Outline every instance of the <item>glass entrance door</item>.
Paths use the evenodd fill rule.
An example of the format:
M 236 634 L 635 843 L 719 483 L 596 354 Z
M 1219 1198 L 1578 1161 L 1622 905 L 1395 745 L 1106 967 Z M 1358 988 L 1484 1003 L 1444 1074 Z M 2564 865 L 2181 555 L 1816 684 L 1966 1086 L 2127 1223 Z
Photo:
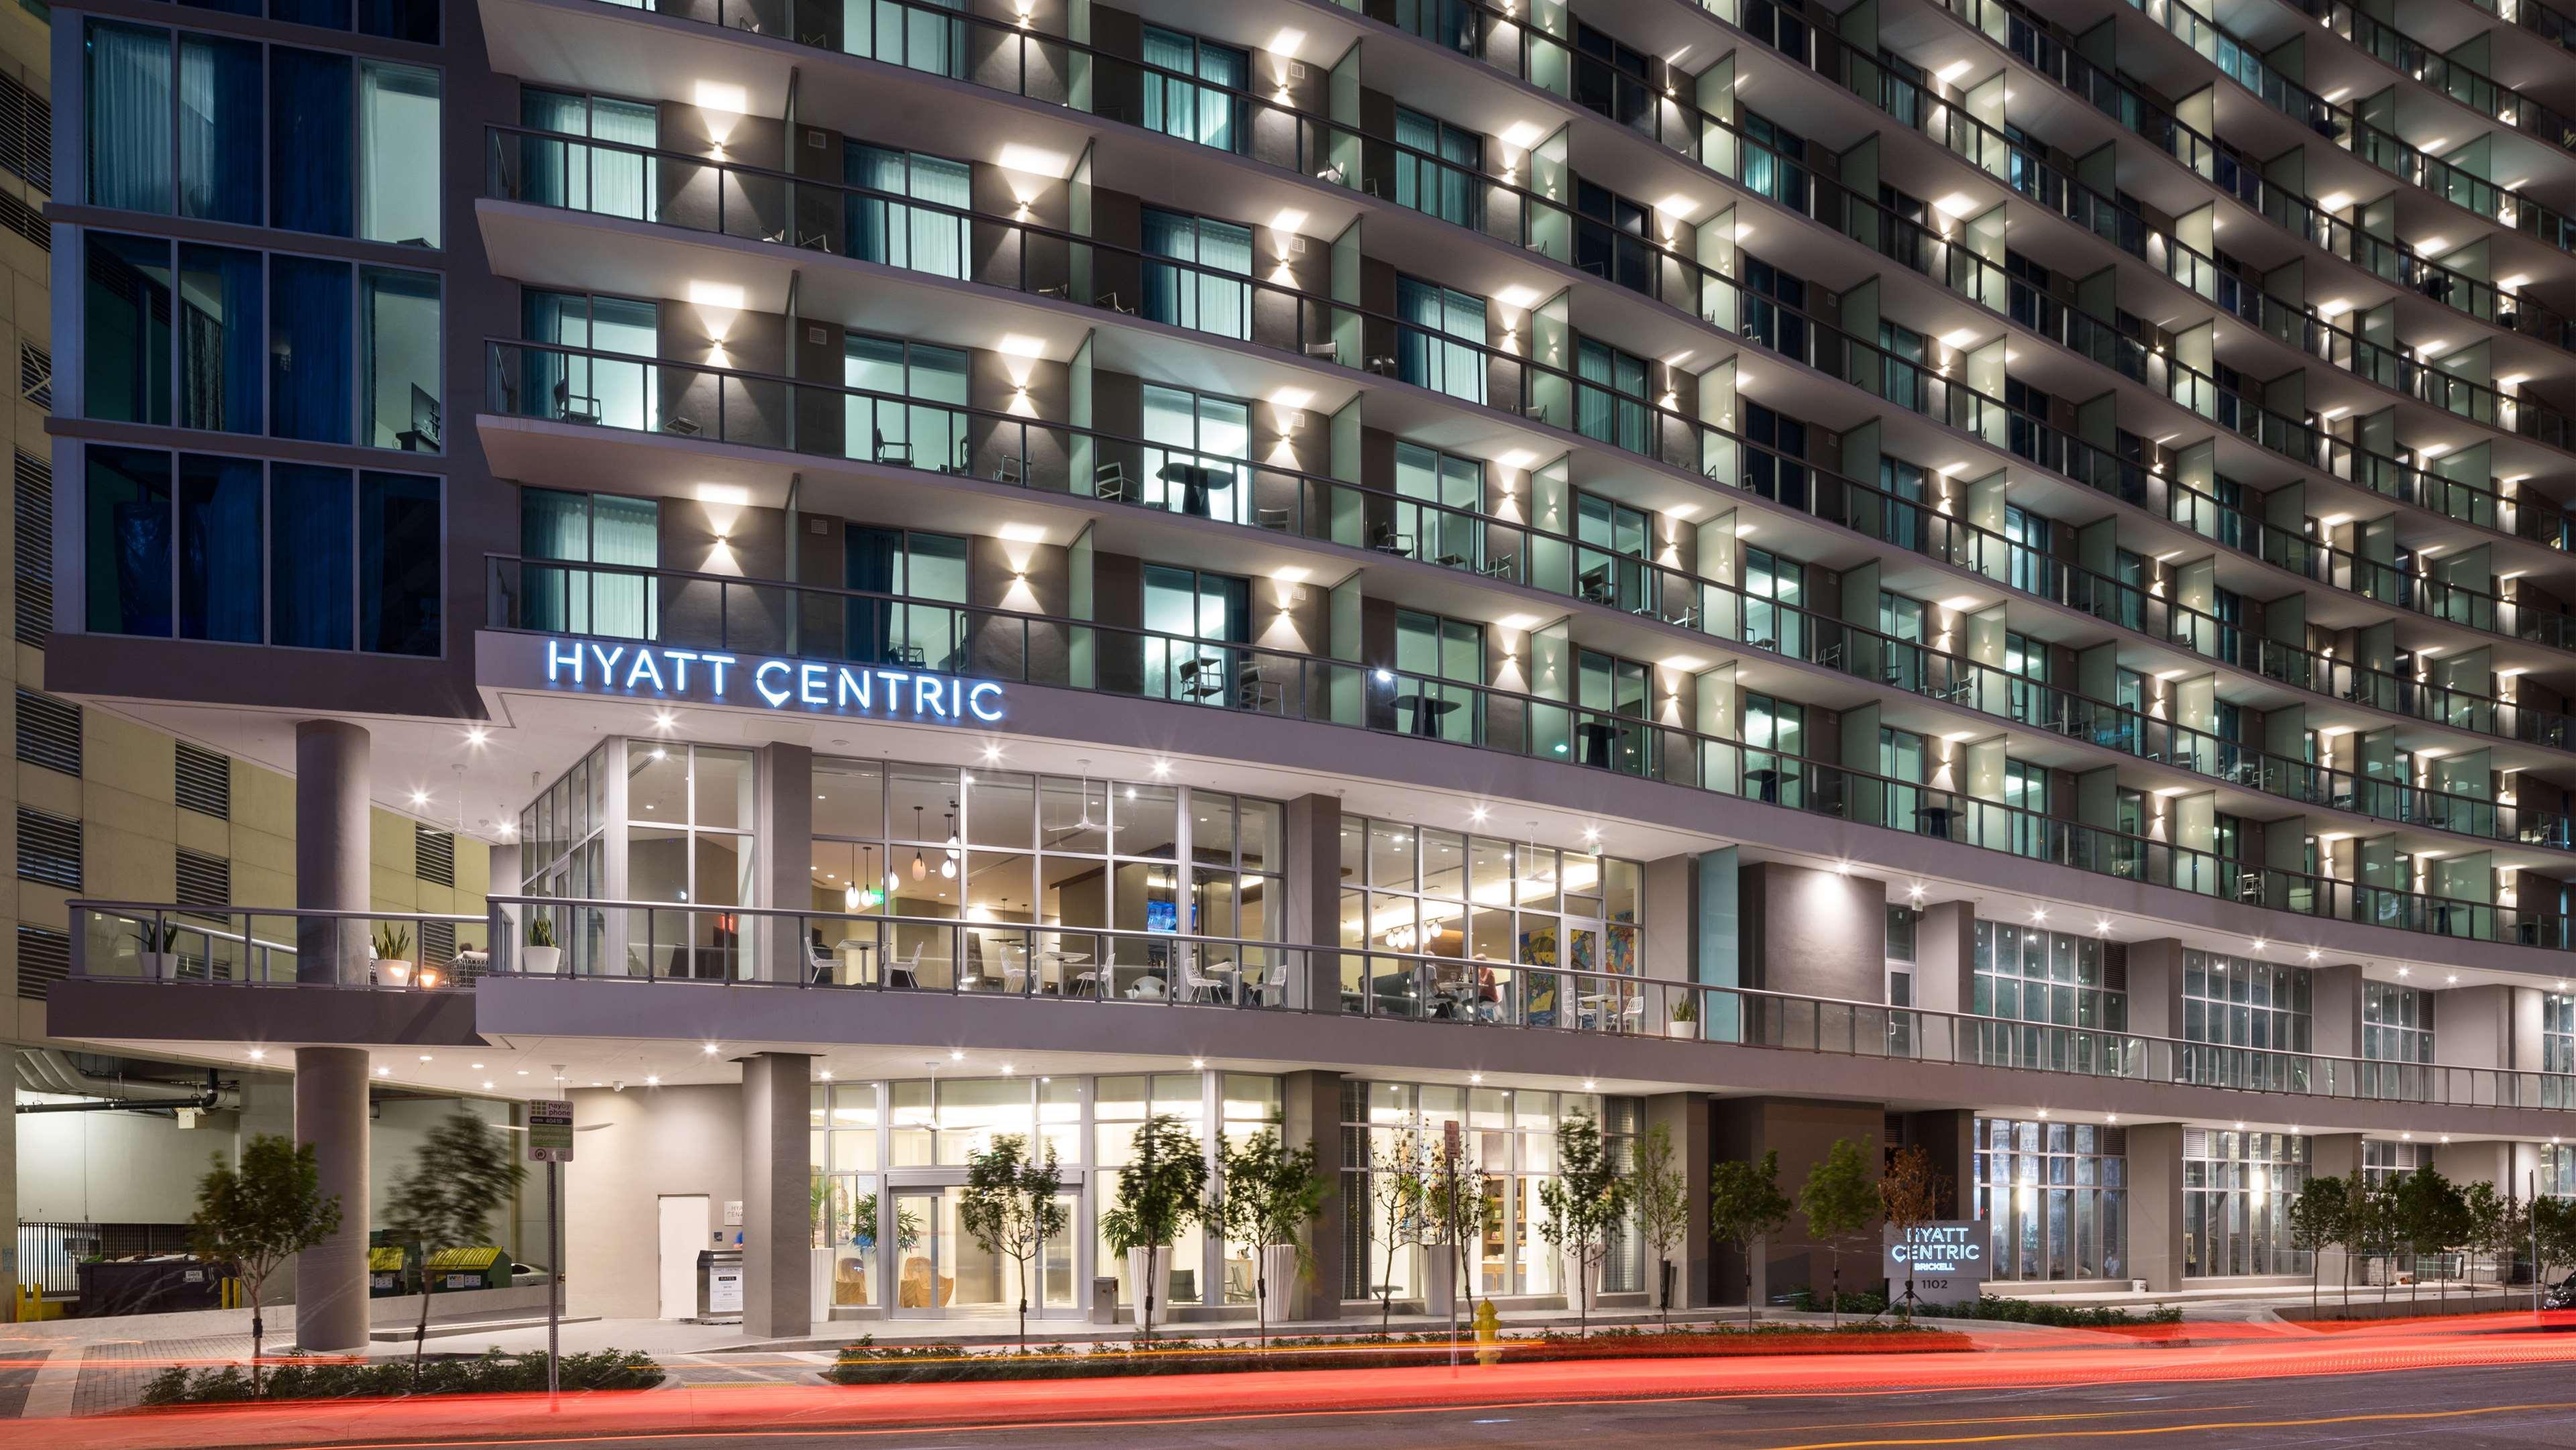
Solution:
M 1009 1317 L 1017 1312 L 1020 1266 L 1007 1256 L 987 1250 L 960 1223 L 964 1189 L 952 1186 L 895 1187 L 895 1206 L 902 1231 L 891 1276 L 896 1288 L 892 1314 L 908 1318 Z M 1067 1226 L 1046 1243 L 1031 1266 L 1035 1282 L 1028 1297 L 1031 1316 L 1076 1314 L 1080 1266 L 1075 1257 L 1081 1205 L 1080 1175 L 1072 1175 L 1057 1200 Z
M 950 1191 L 940 1187 L 894 1189 L 894 1202 L 897 1225 L 896 1259 L 891 1276 L 895 1289 L 892 1312 L 897 1317 L 941 1317 L 955 1297 L 956 1281 L 953 1232 L 955 1208 Z

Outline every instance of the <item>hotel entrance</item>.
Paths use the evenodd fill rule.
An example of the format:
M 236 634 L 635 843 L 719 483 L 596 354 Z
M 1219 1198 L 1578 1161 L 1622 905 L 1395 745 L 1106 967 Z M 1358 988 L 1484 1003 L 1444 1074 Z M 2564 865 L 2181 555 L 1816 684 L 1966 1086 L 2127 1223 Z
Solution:
M 1019 1263 L 980 1244 L 965 1225 L 966 1195 L 962 1181 L 906 1185 L 899 1174 L 891 1193 L 892 1230 L 887 1235 L 883 1281 L 893 1286 L 891 1313 L 898 1318 L 1009 1318 L 1015 1316 L 1021 1295 Z M 1029 1312 L 1032 1319 L 1073 1317 L 1079 1313 L 1077 1294 L 1083 1175 L 1070 1173 L 1056 1201 L 1066 1221 L 1030 1264 Z

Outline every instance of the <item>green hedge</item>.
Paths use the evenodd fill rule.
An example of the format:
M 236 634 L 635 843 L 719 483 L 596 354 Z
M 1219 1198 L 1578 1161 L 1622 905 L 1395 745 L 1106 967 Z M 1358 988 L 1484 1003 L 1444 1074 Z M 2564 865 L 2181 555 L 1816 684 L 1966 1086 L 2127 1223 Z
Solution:
M 408 1358 L 362 1362 L 292 1358 L 263 1367 L 257 1400 L 290 1400 L 402 1397 L 407 1395 L 544 1391 L 547 1382 L 545 1354 L 507 1355 L 495 1348 L 478 1357 L 442 1356 L 422 1360 L 414 1386 L 414 1365 Z M 249 1402 L 255 1398 L 249 1373 L 238 1366 L 194 1371 L 174 1366 L 148 1382 L 142 1403 L 155 1406 Z M 612 1350 L 562 1356 L 559 1381 L 563 1390 L 648 1389 L 662 1384 L 666 1373 L 644 1353 Z
M 1166 1340 L 1139 1345 L 1103 1342 L 1084 1349 L 1057 1343 L 981 1353 L 954 1343 L 877 1344 L 871 1336 L 845 1347 L 824 1379 L 841 1385 L 1093 1378 L 1446 1364 L 1451 1343 L 1445 1334 L 1422 1333 L 1356 1338 L 1274 1337 L 1264 1349 L 1244 1340 Z M 1951 1352 L 1970 1348 L 1965 1336 L 1928 1327 L 1861 1323 L 1843 1326 L 1767 1325 L 1751 1330 L 1722 1326 L 1608 1328 L 1581 1339 L 1546 1335 L 1504 1336 L 1504 1356 L 1511 1362 L 1582 1359 L 1679 1358 L 1734 1354 Z M 1462 1358 L 1473 1361 L 1475 1346 L 1463 1345 Z
M 2135 1310 L 2114 1306 L 2069 1306 L 2042 1300 L 1984 1297 L 1973 1300 L 1947 1304 L 1919 1300 L 1915 1312 L 1923 1317 L 2011 1322 L 2074 1328 L 2116 1328 L 2181 1323 L 2181 1309 L 2169 1306 Z M 1848 1292 L 1840 1296 L 1840 1312 L 1846 1315 L 1875 1315 L 1887 1311 L 1890 1300 L 1875 1292 Z M 1791 1307 L 1804 1311 L 1829 1312 L 1832 1296 L 1799 1289 L 1786 1296 Z

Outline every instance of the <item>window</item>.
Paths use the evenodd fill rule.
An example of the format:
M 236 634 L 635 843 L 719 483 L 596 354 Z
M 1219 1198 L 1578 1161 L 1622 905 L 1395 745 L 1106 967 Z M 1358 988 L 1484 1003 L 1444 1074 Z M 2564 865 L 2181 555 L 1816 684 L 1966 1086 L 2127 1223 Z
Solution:
M 266 317 L 263 255 L 255 251 L 181 243 L 178 248 L 180 285 L 178 291 L 179 426 L 247 434 L 260 434 L 265 428 Z M 433 289 L 433 327 L 435 278 L 421 277 Z
M 441 247 L 440 110 L 439 78 L 434 71 L 367 60 L 357 64 L 359 169 L 358 236 L 362 239 L 429 248 Z
M 1745 264 L 1743 336 L 1801 362 L 1810 359 L 1810 325 L 1804 310 L 1808 302 L 1804 279 L 1763 261 L 1748 257 Z
M 844 586 L 888 598 L 851 599 L 845 607 L 846 649 L 851 659 L 945 671 L 960 667 L 967 642 L 965 614 L 948 606 L 967 602 L 970 543 L 961 536 L 847 525 L 844 540 Z
M 1924 829 L 1934 820 L 1922 812 L 1922 790 L 1928 757 L 1922 734 L 1882 724 L 1879 734 L 1879 758 L 1876 772 L 1882 777 L 1885 800 L 1884 824 L 1901 829 Z
M 2008 678 L 2009 693 L 2008 706 L 2011 718 L 2022 723 L 2048 724 L 2050 720 L 2050 693 L 2046 688 L 2049 675 L 2049 647 L 2046 642 L 2033 640 L 2016 632 L 2007 631 L 2004 640 L 2004 671 Z
M 1148 506 L 1241 523 L 1251 521 L 1253 505 L 1249 458 L 1251 442 L 1252 405 L 1247 401 L 1148 384 L 1141 388 L 1142 434 L 1147 443 L 1142 459 L 1142 501 Z
M 1753 799 L 1798 808 L 1804 806 L 1803 705 L 1748 691 L 1742 698 L 1742 727 L 1746 749 L 1742 755 L 1744 794 Z
M 2310 1141 L 2293 1134 L 2185 1128 L 2184 1133 L 2184 1275 L 2193 1276 L 2288 1274 L 2309 1271 L 2312 1253 L 2295 1247 L 2286 1222 L 2290 1205 L 2307 1184 L 2310 1174 Z
M 1743 551 L 1743 637 L 1752 646 L 1803 659 L 1806 616 L 1804 606 L 1804 565 L 1800 561 L 1782 558 L 1768 551 L 1747 546 Z
M 1884 666 L 1888 682 L 1908 691 L 1923 689 L 1927 679 L 1925 649 L 1931 638 L 1930 610 L 1922 601 L 1883 590 L 1880 594 L 1878 629 L 1883 636 Z
M 75 893 L 83 889 L 83 831 L 81 822 L 20 805 L 18 809 L 18 877 L 22 880 Z
M 1652 775 L 1655 770 L 1655 738 L 1647 726 L 1651 669 L 1646 664 L 1580 648 L 1576 652 L 1576 734 L 1582 745 L 1581 763 L 1638 775 Z
M 1649 367 L 1643 359 L 1596 340 L 1578 339 L 1577 431 L 1584 436 L 1635 452 L 1648 452 L 1652 443 L 1649 414 L 1645 394 Z
M 92 19 L 85 30 L 86 198 L 95 206 L 160 213 L 172 210 L 172 123 L 174 96 L 170 31 Z
M 1603 32 L 1578 21 L 1575 36 L 1576 61 L 1572 96 L 1578 104 L 1625 125 L 1651 124 L 1653 114 L 1647 56 Z
M 83 303 L 86 416 L 96 420 L 162 425 L 170 424 L 172 283 L 168 241 L 91 232 L 87 237 Z
M 1655 230 L 1650 210 L 1595 183 L 1576 178 L 1575 267 L 1628 289 L 1656 296 L 1659 292 L 1655 252 L 1651 243 Z
M 2050 859 L 2049 781 L 2046 767 L 2007 758 L 2003 783 L 2003 802 L 2009 822 L 2012 852 L 2033 859 Z
M 1900 324 L 1882 318 L 1877 341 L 1879 347 L 1880 395 L 1893 405 L 1911 411 L 1920 411 L 1925 405 L 1926 392 L 1923 382 L 1929 349 L 1922 334 Z
M 16 760 L 79 777 L 82 769 L 82 727 L 80 706 L 19 686 L 16 690 Z
M 2130 1277 L 2126 1255 L 2125 1130 L 2120 1127 L 1979 1117 L 1974 1126 L 1975 1215 L 1991 1225 L 1990 1271 L 1997 1280 L 2124 1279 Z
M 352 441 L 354 332 L 348 300 L 355 272 L 349 263 L 314 258 L 279 256 L 272 261 L 270 370 L 274 404 L 272 431 L 278 436 L 344 444 Z
M 1249 52 L 1148 24 L 1142 34 L 1144 106 L 1145 127 L 1225 151 L 1248 153 L 1249 132 L 1247 103 L 1240 96 L 1250 82 Z
M 963 11 L 963 0 L 920 0 L 907 4 L 844 5 L 844 52 L 935 75 L 964 79 L 967 56 L 967 28 L 965 20 L 942 18 L 940 10 Z
M 1653 524 L 1645 511 L 1579 490 L 1574 497 L 1576 520 L 1575 591 L 1588 601 L 1640 613 L 1658 608 L 1657 587 L 1659 580 L 1648 559 Z
M 1744 469 L 1747 487 L 1758 495 L 1802 511 L 1808 507 L 1807 428 L 1803 420 L 1781 414 L 1764 405 L 1747 401 L 1742 404 L 1745 411 L 1744 440 L 1748 446 Z
M 521 136 L 518 200 L 649 221 L 658 216 L 659 161 L 646 153 L 659 144 L 658 110 L 651 103 L 522 87 L 521 123 L 528 128 L 611 143 L 595 147 L 538 136 Z
M 1170 258 L 1172 262 L 1147 262 L 1144 268 L 1142 315 L 1149 320 L 1236 339 L 1251 338 L 1251 287 L 1248 279 L 1253 265 L 1253 239 L 1250 227 L 1148 208 L 1142 211 L 1143 250 L 1150 256 Z
M 53 472 L 50 462 L 22 451 L 15 451 L 13 470 L 15 538 L 29 544 L 14 549 L 14 637 L 18 643 L 42 649 L 52 628 L 55 595 L 51 550 L 37 541 L 51 540 L 53 528 Z
M 524 349 L 516 381 L 521 400 L 516 407 L 538 417 L 649 431 L 659 429 L 659 397 L 651 361 L 659 350 L 658 306 L 651 301 L 526 288 L 522 293 L 522 335 L 531 342 L 552 346 Z M 589 353 L 622 355 L 602 358 Z
M 176 743 L 174 770 L 175 801 L 178 806 L 221 820 L 230 819 L 230 762 L 227 756 L 180 741 Z
M 2362 1172 L 2368 1187 L 2374 1191 L 2387 1191 L 2398 1180 L 2433 1162 L 2429 1145 L 2406 1141 L 2364 1139 Z
M 1479 567 L 1489 562 L 1479 543 L 1483 536 L 1484 461 L 1445 453 L 1400 440 L 1395 445 L 1395 492 L 1402 498 L 1421 502 L 1394 504 L 1394 519 L 1386 534 L 1368 541 L 1371 547 L 1457 567 Z
M 1237 703 L 1236 679 L 1245 662 L 1239 649 L 1207 647 L 1248 643 L 1250 636 L 1250 585 L 1246 579 L 1180 567 L 1146 564 L 1142 571 L 1142 608 L 1145 690 L 1153 698 L 1225 707 Z
M 1421 736 L 1472 744 L 1482 740 L 1482 685 L 1486 682 L 1484 656 L 1484 625 L 1471 621 L 1452 619 L 1419 611 L 1399 609 L 1395 615 L 1397 680 L 1391 687 L 1399 727 Z
M 2363 983 L 2362 1096 L 2421 1101 L 2429 1087 L 2434 1048 L 2434 997 L 2424 989 L 2379 982 Z
M 2120 1072 L 2127 1060 L 2119 1035 L 2126 1032 L 2126 975 L 2097 938 L 1982 920 L 1975 925 L 1972 1014 L 1996 1020 L 1980 1029 L 1980 1060 L 1993 1064 L 2082 1073 Z
M 360 342 L 364 385 L 359 441 L 365 446 L 409 452 L 439 452 L 442 448 L 440 293 L 438 278 L 432 274 L 363 266 L 358 269 Z
M 261 225 L 266 181 L 263 141 L 263 48 L 255 42 L 181 32 L 178 41 L 178 211 L 183 216 L 251 226 Z M 434 195 L 435 185 L 418 185 L 416 190 Z M 436 128 L 434 93 L 430 126 Z
M 1398 359 L 1400 380 L 1479 404 L 1486 400 L 1486 370 L 1483 349 L 1486 341 L 1487 307 L 1483 299 L 1411 277 L 1398 277 Z
M 611 570 L 541 568 L 531 562 L 524 567 L 519 617 L 524 627 L 549 632 L 642 639 L 657 638 L 659 588 L 646 572 L 658 567 L 659 510 L 654 499 L 524 488 L 521 494 L 521 550 L 523 558 L 622 566 Z
M 1746 143 L 1743 167 L 1746 187 L 1802 213 L 1811 213 L 1810 188 L 1811 178 L 1804 164 L 1806 141 L 1801 135 L 1748 108 L 1740 113 L 1740 126 Z
M 1624 1162 L 1634 1150 L 1637 1100 L 1522 1088 L 1421 1084 L 1346 1079 L 1342 1085 L 1340 1165 L 1345 1298 L 1372 1297 L 1379 1283 L 1392 1283 L 1396 1297 L 1422 1294 L 1428 1256 L 1418 1249 L 1399 1250 L 1390 1262 L 1387 1241 L 1395 1226 L 1382 1217 L 1367 1186 L 1371 1167 L 1393 1161 L 1409 1141 L 1424 1153 L 1438 1153 L 1454 1123 L 1463 1155 L 1482 1184 L 1485 1207 L 1481 1239 L 1467 1246 L 1471 1291 L 1487 1295 L 1551 1295 L 1565 1292 L 1564 1259 L 1544 1238 L 1541 1187 L 1553 1178 L 1556 1129 L 1578 1115 L 1599 1123 L 1612 1160 Z M 1605 1292 L 1643 1286 L 1648 1267 L 1642 1243 L 1631 1233 L 1613 1233 L 1601 1268 Z
M 862 394 L 845 398 L 845 438 L 849 456 L 882 464 L 949 472 L 964 470 L 970 443 L 968 415 L 956 410 L 969 403 L 969 354 L 961 350 L 855 333 L 845 338 L 845 383 Z
M 965 278 L 971 250 L 969 210 L 972 205 L 969 166 L 964 162 L 850 142 L 845 150 L 845 181 L 876 194 L 847 196 L 845 226 L 852 257 L 949 278 Z M 930 204 L 915 207 L 901 198 Z
M 627 899 L 675 904 L 670 908 L 625 910 L 627 975 L 729 980 L 747 972 L 742 917 L 728 909 L 745 904 L 754 887 L 757 852 L 751 830 L 754 817 L 752 751 L 629 739 L 623 745 L 627 803 Z
M 2307 1091 L 2310 1065 L 2299 1056 L 2313 1050 L 2312 975 L 2307 969 L 2186 949 L 2184 955 L 2183 1038 L 2196 1046 L 2183 1053 L 2181 1080 L 2196 1084 L 2274 1091 Z
M 2550 1073 L 2576 1073 L 2576 996 L 2560 993 L 2548 993 L 2542 998 L 2542 1071 Z
M 2050 519 L 2008 502 L 2004 509 L 2005 539 L 2008 555 L 2008 584 L 2014 589 L 2053 597 L 2049 559 L 2052 548 Z
M 1447 991 L 1428 1005 L 1411 995 L 1411 966 L 1379 958 L 1372 978 L 1369 958 L 1344 956 L 1342 990 L 1347 997 L 1371 992 L 1383 1013 L 1511 1020 L 1515 1009 L 1532 1025 L 1573 1025 L 1589 1008 L 1565 979 L 1538 968 L 1634 974 L 1640 971 L 1642 865 L 1598 854 L 1346 814 L 1341 823 L 1341 945 L 1348 954 L 1376 950 L 1442 958 L 1434 973 Z
M 595 748 L 521 810 L 519 821 L 524 889 L 529 896 L 592 899 L 607 896 L 606 835 L 609 776 L 617 770 L 623 745 L 612 741 Z M 607 913 L 595 909 L 531 908 L 530 918 L 550 922 L 563 955 L 563 970 L 570 973 L 597 973 L 607 966 Z
M 1395 193 L 1397 204 L 1470 228 L 1481 229 L 1483 206 L 1483 138 L 1478 134 L 1399 106 L 1395 113 Z
M 442 650 L 443 494 L 438 478 L 96 445 L 86 448 L 86 628 L 93 633 L 186 638 L 435 656 Z

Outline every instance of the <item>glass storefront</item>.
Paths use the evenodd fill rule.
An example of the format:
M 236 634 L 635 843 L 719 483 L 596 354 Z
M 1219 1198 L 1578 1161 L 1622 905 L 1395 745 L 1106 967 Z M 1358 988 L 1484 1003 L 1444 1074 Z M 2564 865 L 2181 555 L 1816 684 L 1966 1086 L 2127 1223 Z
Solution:
M 2183 1038 L 2196 1045 L 2183 1053 L 2181 1081 L 2198 1085 L 2294 1092 L 2308 1091 L 2310 1072 L 2306 1061 L 2278 1054 L 2305 1054 L 2313 1051 L 2312 974 L 2308 969 L 2188 949 L 2184 953 Z
M 2308 1138 L 2282 1133 L 2189 1129 L 2184 1132 L 2184 1243 L 2186 1276 L 2307 1274 L 2313 1255 L 2294 1246 L 2286 1225 L 2288 1208 L 2309 1181 L 2311 1148 Z
M 2127 1030 L 2126 972 L 2105 943 L 2095 938 L 1983 920 L 1975 923 L 1973 1013 L 1999 1020 L 1980 1027 L 1980 1061 L 2084 1074 L 2117 1070 L 2123 1056 L 2116 1037 Z
M 1975 1213 L 1992 1227 L 1991 1276 L 1995 1280 L 2128 1279 L 2125 1130 L 2114 1126 L 1979 1117 L 1975 1127 Z

